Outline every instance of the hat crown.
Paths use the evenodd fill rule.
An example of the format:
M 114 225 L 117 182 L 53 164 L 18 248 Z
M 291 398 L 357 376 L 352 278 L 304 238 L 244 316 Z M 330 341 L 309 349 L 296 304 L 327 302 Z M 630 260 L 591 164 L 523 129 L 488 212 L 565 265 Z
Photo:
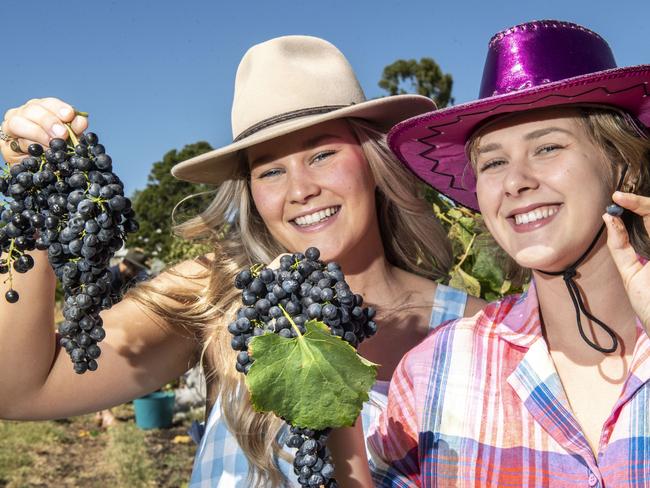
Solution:
M 344 106 L 365 101 L 365 95 L 350 65 L 342 53 L 334 46 L 328 42 L 318 38 L 307 36 L 284 36 L 255 45 L 247 51 L 239 65 L 236 76 L 231 118 L 233 139 L 240 137 L 247 131 L 256 126 L 288 114 L 300 115 L 301 111 L 308 111 L 322 107 Z
M 494 35 L 488 44 L 488 52 L 484 68 L 479 97 L 484 98 L 510 93 L 578 76 L 614 68 L 616 64 L 612 51 L 606 41 L 596 33 L 582 26 L 573 23 L 551 20 L 540 20 L 517 25 Z

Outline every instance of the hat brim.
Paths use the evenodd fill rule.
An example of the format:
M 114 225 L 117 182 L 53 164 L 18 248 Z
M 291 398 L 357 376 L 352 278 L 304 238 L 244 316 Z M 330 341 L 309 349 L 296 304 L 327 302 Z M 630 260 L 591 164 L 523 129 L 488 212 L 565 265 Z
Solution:
M 419 95 L 396 95 L 362 102 L 321 114 L 302 117 L 273 125 L 259 131 L 241 140 L 228 145 L 200 155 L 175 165 L 171 171 L 173 176 L 184 181 L 217 185 L 226 180 L 238 177 L 238 152 L 263 142 L 324 122 L 341 118 L 360 118 L 376 124 L 380 128 L 387 130 L 400 121 L 435 109 L 435 103 L 429 98 Z
M 397 124 L 388 135 L 389 145 L 401 161 L 426 183 L 456 202 L 477 211 L 478 205 L 475 189 L 476 185 L 474 173 L 466 158 L 465 145 L 472 133 L 487 119 L 497 115 L 562 105 L 589 104 L 606 105 L 622 109 L 637 117 L 645 126 L 650 126 L 650 65 L 619 68 L 584 75 L 467 103 L 417 116 Z

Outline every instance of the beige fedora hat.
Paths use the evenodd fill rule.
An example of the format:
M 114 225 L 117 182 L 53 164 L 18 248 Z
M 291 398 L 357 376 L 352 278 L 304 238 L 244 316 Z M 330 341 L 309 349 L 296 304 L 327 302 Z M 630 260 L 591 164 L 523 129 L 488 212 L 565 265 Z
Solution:
M 311 36 L 283 36 L 254 46 L 247 51 L 239 65 L 236 76 L 232 109 L 232 143 L 175 165 L 172 169 L 173 176 L 189 182 L 215 184 L 237 177 L 237 152 L 254 145 L 322 122 L 345 117 L 365 119 L 387 130 L 401 120 L 436 109 L 432 99 L 418 95 L 399 95 L 367 100 L 350 64 L 341 52 L 329 42 Z

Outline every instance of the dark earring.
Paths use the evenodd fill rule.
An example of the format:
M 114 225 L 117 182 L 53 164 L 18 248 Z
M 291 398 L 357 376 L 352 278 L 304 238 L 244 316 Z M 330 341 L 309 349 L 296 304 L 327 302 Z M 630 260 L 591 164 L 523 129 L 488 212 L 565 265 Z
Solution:
M 624 209 L 618 205 L 613 203 L 606 207 L 606 212 L 610 215 L 619 217 L 624 213 Z M 624 178 L 627 172 L 629 166 L 626 164 L 623 169 L 618 183 L 616 189 L 617 192 L 621 189 Z

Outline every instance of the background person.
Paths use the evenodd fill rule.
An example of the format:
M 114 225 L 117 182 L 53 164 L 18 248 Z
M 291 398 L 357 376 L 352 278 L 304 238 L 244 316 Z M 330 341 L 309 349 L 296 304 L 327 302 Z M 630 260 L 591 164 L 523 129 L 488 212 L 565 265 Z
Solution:
M 129 249 L 121 260 L 116 264 L 108 268 L 111 275 L 111 290 L 113 295 L 120 298 L 131 287 L 135 285 L 139 282 L 148 280 L 150 276 L 147 264 L 148 258 L 141 249 Z

